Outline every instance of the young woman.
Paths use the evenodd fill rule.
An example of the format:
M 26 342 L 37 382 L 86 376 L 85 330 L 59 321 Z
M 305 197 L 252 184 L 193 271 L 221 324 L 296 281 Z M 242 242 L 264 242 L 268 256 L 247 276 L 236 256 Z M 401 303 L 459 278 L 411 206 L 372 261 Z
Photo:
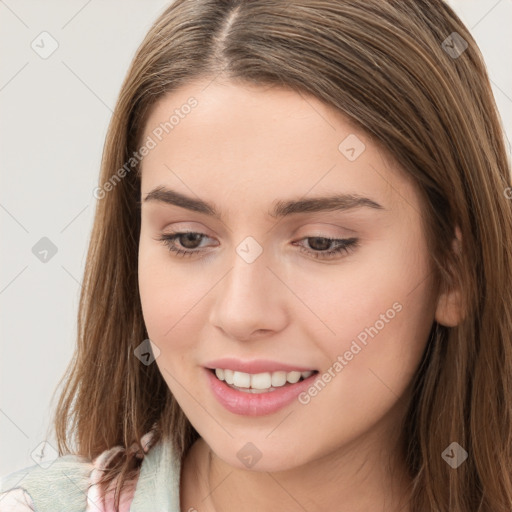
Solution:
M 177 0 L 159 17 L 138 50 L 123 85 L 107 137 L 97 197 L 97 207 L 80 304 L 78 346 L 55 417 L 60 456 L 47 468 L 35 465 L 7 476 L 1 487 L 0 511 L 12 510 L 252 511 L 392 511 L 509 512 L 512 508 L 512 239 L 511 180 L 503 133 L 482 57 L 471 35 L 453 11 L 440 0 L 294 0 Z

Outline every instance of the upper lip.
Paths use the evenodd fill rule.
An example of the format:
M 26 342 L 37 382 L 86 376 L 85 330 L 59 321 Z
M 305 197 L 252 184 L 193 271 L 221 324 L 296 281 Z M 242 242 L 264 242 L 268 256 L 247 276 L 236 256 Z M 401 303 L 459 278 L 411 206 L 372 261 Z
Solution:
M 307 371 L 316 371 L 312 368 L 298 365 L 293 365 L 276 361 L 260 359 L 248 360 L 242 360 L 231 357 L 224 357 L 226 358 L 217 359 L 206 363 L 204 367 L 211 369 L 227 369 L 252 374 L 281 371 L 289 372 L 294 371 L 304 372 Z

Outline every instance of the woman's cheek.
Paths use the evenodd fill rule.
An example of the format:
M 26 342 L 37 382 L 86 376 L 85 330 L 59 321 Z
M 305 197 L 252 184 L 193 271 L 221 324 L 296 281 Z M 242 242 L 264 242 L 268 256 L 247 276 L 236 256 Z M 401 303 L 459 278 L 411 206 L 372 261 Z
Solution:
M 352 383 L 357 384 L 362 374 L 367 375 L 370 368 L 385 370 L 385 378 L 391 381 L 401 372 L 411 375 L 425 345 L 432 322 L 433 313 L 429 316 L 426 292 L 420 285 L 412 294 L 406 272 L 402 272 L 402 278 L 397 274 L 389 273 L 378 280 L 371 279 L 362 283 L 351 277 L 351 282 L 344 287 L 331 285 L 324 294 L 318 294 L 313 302 L 321 313 L 331 331 L 320 338 L 310 333 L 311 338 L 322 345 L 323 352 L 329 356 L 329 366 L 335 365 L 339 371 L 342 366 L 344 374 L 352 374 Z

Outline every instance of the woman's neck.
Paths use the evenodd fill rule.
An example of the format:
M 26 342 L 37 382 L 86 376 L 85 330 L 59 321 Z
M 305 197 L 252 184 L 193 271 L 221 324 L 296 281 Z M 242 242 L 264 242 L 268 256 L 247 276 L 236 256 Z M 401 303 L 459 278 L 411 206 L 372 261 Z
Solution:
M 205 441 L 199 438 L 190 449 L 182 468 L 181 497 L 181 512 L 196 510 L 203 512 L 264 512 L 277 508 L 289 511 L 321 512 L 327 510 L 335 510 L 339 512 L 409 512 L 407 496 L 410 480 L 403 465 L 389 468 L 390 451 L 380 450 L 380 456 L 374 452 L 370 453 L 371 443 L 365 438 L 365 448 L 358 447 L 356 443 L 348 449 L 335 451 L 299 467 L 274 473 L 239 469 L 226 463 L 212 452 Z

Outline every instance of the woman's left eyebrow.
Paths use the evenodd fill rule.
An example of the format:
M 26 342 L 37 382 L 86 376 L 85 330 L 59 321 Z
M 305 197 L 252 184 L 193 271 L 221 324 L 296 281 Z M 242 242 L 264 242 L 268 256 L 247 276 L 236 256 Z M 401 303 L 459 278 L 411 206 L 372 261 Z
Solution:
M 372 199 L 353 193 L 346 194 L 342 193 L 325 196 L 282 200 L 275 201 L 271 210 L 267 213 L 270 218 L 281 218 L 295 214 L 310 213 L 326 211 L 343 211 L 352 210 L 358 208 L 368 208 L 378 210 L 387 210 L 383 206 Z M 143 200 L 144 203 L 155 201 L 176 206 L 207 215 L 211 216 L 220 220 L 223 218 L 219 208 L 212 203 L 180 193 L 162 186 L 159 186 L 150 191 Z

